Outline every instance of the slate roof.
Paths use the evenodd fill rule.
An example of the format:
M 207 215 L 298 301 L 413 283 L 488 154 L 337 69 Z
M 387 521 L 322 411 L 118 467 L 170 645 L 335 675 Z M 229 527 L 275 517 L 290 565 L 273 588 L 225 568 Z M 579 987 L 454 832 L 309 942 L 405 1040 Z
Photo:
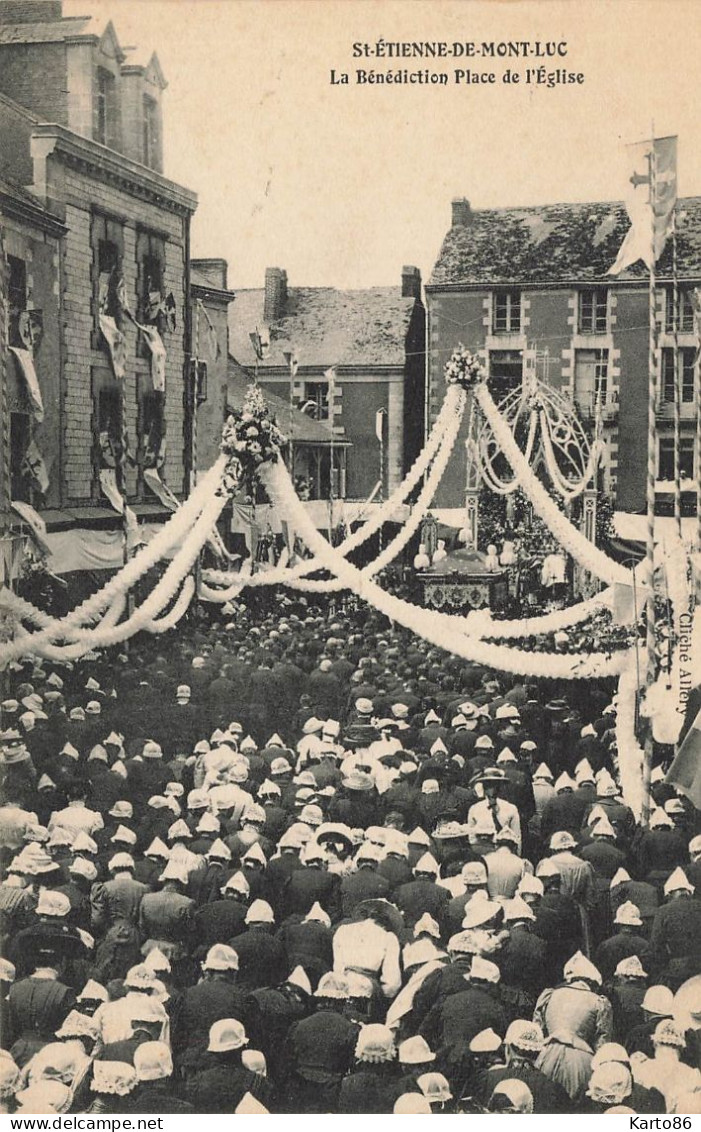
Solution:
M 406 338 L 415 302 L 414 298 L 402 298 L 399 286 L 369 288 L 361 290 L 339 290 L 332 288 L 289 288 L 284 317 L 270 326 L 270 352 L 261 367 L 287 366 L 283 354 L 292 345 L 297 349 L 300 368 L 337 365 L 403 366 L 405 362 Z M 250 332 L 263 323 L 264 289 L 236 290 L 236 300 L 229 309 L 230 353 L 243 365 L 251 367 L 256 359 L 249 338 Z
M 42 226 L 51 228 L 56 227 L 65 232 L 65 227 L 59 216 L 53 213 L 32 194 L 27 189 L 8 179 L 0 176 L 0 207 L 5 201 L 5 207 L 12 211 L 12 205 L 19 206 L 25 216 L 29 212 Z
M 530 207 L 474 210 L 469 225 L 452 227 L 445 236 L 429 285 L 604 280 L 630 224 L 622 202 L 601 202 L 596 203 L 556 204 Z M 701 275 L 701 197 L 679 198 L 677 206 L 678 273 L 681 278 Z M 660 277 L 671 277 L 671 244 L 669 240 L 656 269 Z M 622 280 L 647 278 L 647 269 L 640 261 L 616 277 Z
M 292 435 L 292 440 L 296 443 L 318 444 L 330 445 L 332 438 L 331 429 L 324 423 L 311 418 L 293 406 L 290 429 L 290 409 L 288 400 L 264 390 L 264 396 L 271 413 L 276 419 L 278 425 L 286 436 Z M 227 403 L 229 410 L 242 410 L 245 395 L 250 379 L 234 359 L 230 357 L 228 369 Z M 333 437 L 336 446 L 349 445 L 343 438 Z
M 67 17 L 60 20 L 44 22 L 28 22 L 9 24 L 0 24 L 0 44 L 23 43 L 41 43 L 60 42 L 67 38 L 85 34 L 101 34 L 102 27 L 99 32 L 97 22 L 91 17 Z

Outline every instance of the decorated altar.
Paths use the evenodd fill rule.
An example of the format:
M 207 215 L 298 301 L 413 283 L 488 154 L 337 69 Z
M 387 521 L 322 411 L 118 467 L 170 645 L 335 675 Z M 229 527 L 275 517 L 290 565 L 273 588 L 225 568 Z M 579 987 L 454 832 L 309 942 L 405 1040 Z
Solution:
M 426 608 L 446 611 L 466 613 L 473 609 L 487 608 L 493 611 L 503 608 L 508 598 L 508 579 L 506 570 L 493 571 L 487 568 L 486 555 L 479 551 L 470 549 L 458 549 L 416 574 L 422 593 L 422 605 Z

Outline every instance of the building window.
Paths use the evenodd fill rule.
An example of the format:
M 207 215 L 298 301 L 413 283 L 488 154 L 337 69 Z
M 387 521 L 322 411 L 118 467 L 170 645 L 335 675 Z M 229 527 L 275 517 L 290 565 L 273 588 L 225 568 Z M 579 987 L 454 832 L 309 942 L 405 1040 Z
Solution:
M 148 391 L 143 394 L 140 404 L 139 433 L 139 440 L 141 451 L 141 464 L 144 469 L 151 469 L 158 468 L 163 464 L 165 434 L 164 395 L 162 391 Z
M 163 237 L 140 229 L 137 233 L 136 252 L 137 266 L 138 315 L 139 321 L 158 326 L 160 331 L 164 331 L 164 326 L 160 325 L 164 318 L 163 305 L 164 274 L 165 270 L 165 241 Z
M 15 347 L 26 348 L 19 329 L 19 316 L 27 309 L 27 277 L 25 261 L 9 254 L 7 258 L 8 274 L 9 337 L 9 345 Z
M 295 458 L 296 470 L 295 483 L 306 500 L 327 500 L 333 495 L 334 499 L 343 498 L 345 491 L 345 453 L 343 449 L 334 449 L 332 470 L 330 447 L 301 445 Z
M 489 351 L 489 386 L 499 401 L 522 385 L 523 375 L 523 352 L 516 350 L 505 350 L 501 351 Z
M 676 330 L 680 333 L 695 333 L 694 309 L 691 290 L 684 288 L 678 288 L 677 299 L 678 325 Z M 665 333 L 674 333 L 674 287 L 667 287 L 664 292 L 665 298 Z
M 576 350 L 575 355 L 575 403 L 580 413 L 585 417 L 593 417 L 598 404 L 602 408 L 606 405 L 608 392 L 608 350 L 604 349 L 594 350 Z
M 495 292 L 493 296 L 493 332 L 497 334 L 502 333 L 516 333 L 521 331 L 521 291 L 506 291 L 504 292 Z
M 143 137 L 143 163 L 150 168 L 158 170 L 160 166 L 160 132 L 159 109 L 158 102 L 151 97 L 144 95 L 142 105 Z
M 329 421 L 329 391 L 328 382 L 306 382 L 304 386 L 304 397 L 301 408 L 307 415 L 319 421 Z
M 26 474 L 25 459 L 31 438 L 31 429 L 30 414 L 12 411 L 10 415 L 10 480 L 11 500 L 19 502 L 31 502 L 31 478 Z
M 675 478 L 675 444 L 673 436 L 660 437 L 658 456 L 658 481 L 672 482 Z M 679 446 L 679 457 L 680 479 L 694 481 L 694 438 L 690 436 L 681 436 Z
M 580 334 L 602 334 L 608 331 L 608 290 L 604 288 L 581 290 L 578 294 L 578 328 Z
M 680 381 L 681 403 L 693 403 L 695 398 L 695 362 L 696 352 L 695 348 L 684 347 L 678 350 L 678 374 Z M 663 403 L 674 404 L 674 349 L 665 347 L 661 351 L 661 399 Z
M 99 214 L 93 214 L 91 237 L 93 253 L 93 298 L 94 332 L 93 349 L 107 348 L 100 331 L 99 314 L 105 314 L 113 318 L 118 328 L 122 328 L 122 305 L 120 301 L 120 290 L 122 285 L 123 235 L 121 223 Z
M 117 140 L 117 97 L 116 80 L 114 74 L 105 68 L 97 67 L 96 100 L 94 130 L 94 138 L 99 144 L 115 148 Z
M 122 490 L 122 409 L 120 388 L 111 384 L 98 389 L 95 396 L 94 417 L 96 433 L 96 466 L 98 471 L 108 469 L 114 470 L 118 487 Z
M 193 366 L 196 365 L 196 373 L 194 379 L 194 383 L 195 399 L 198 406 L 207 400 L 208 384 L 208 369 L 207 362 L 193 359 Z

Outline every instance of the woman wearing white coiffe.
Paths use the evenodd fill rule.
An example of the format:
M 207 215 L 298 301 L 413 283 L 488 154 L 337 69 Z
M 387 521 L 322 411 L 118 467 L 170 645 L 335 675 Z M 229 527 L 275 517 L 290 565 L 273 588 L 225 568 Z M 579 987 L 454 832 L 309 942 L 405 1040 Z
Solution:
M 697 1069 L 685 1064 L 680 1059 L 685 1046 L 685 1037 L 679 1028 L 672 1019 L 665 1019 L 659 1022 L 652 1036 L 652 1042 L 655 1054 L 654 1058 L 645 1058 L 643 1054 L 634 1054 L 631 1060 L 634 1080 L 648 1089 L 656 1089 L 664 1095 L 667 1112 L 674 1112 L 680 1096 L 701 1090 L 701 1072 Z

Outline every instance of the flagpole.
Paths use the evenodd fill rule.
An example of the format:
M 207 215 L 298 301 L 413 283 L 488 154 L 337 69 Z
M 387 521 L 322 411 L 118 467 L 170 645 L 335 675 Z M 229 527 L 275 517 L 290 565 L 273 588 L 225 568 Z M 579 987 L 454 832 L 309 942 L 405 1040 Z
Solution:
M 289 362 L 290 379 L 289 386 L 289 407 L 288 430 L 288 455 L 290 479 L 294 482 L 293 428 L 294 387 L 294 379 L 295 373 L 294 364 L 294 357 L 291 352 Z
M 680 441 L 681 398 L 678 336 L 679 328 L 679 304 L 678 257 L 676 215 L 676 201 L 671 218 L 672 259 L 673 341 L 673 371 L 674 393 L 673 401 L 674 425 L 674 518 L 680 541 L 682 536 L 681 505 L 681 474 Z
M 654 127 L 653 126 L 650 152 L 648 156 L 649 172 L 649 194 L 651 217 L 651 251 L 649 272 L 649 374 L 647 461 L 646 503 L 647 507 L 646 554 L 647 591 L 646 608 L 646 648 L 647 656 L 646 689 L 651 688 L 656 676 L 656 653 L 654 571 L 655 492 L 657 456 L 657 437 L 656 418 L 658 398 L 657 359 L 657 338 L 655 216 L 656 188 L 656 169 Z M 644 749 L 642 795 L 642 825 L 647 828 L 650 814 L 650 786 L 653 751 L 652 727 L 649 722 L 646 733 Z
M 696 330 L 697 336 L 696 354 L 694 364 L 694 395 L 697 407 L 696 416 L 696 450 L 695 454 L 697 475 L 696 492 L 697 525 L 696 538 L 696 549 L 701 551 L 701 370 L 699 362 L 701 355 L 701 328 L 697 322 Z
M 329 380 L 328 393 L 328 401 L 329 423 L 331 435 L 330 440 L 330 471 L 329 494 L 329 541 L 333 543 L 334 505 L 334 479 L 335 471 L 334 467 L 335 459 L 334 436 L 334 411 L 335 389 L 335 372 L 332 380 Z
M 8 368 L 10 363 L 7 347 L 9 340 L 9 321 L 8 270 L 5 252 L 4 227 L 0 223 L 0 544 L 9 543 L 9 554 L 5 553 L 4 545 L 0 546 L 4 562 L 3 571 L 7 571 L 6 584 L 10 591 L 14 591 L 13 576 L 14 542 L 11 531 L 12 515 L 10 507 L 11 499 L 11 469 L 10 458 L 11 450 L 9 388 Z M 0 668 L 0 693 L 4 700 L 9 694 L 10 673 L 7 666 Z
M 127 473 L 128 425 L 127 419 L 128 405 L 127 389 L 128 373 L 126 368 L 121 383 L 121 448 L 119 466 L 121 481 L 121 490 L 123 506 L 122 521 L 123 549 L 123 565 L 128 564 L 128 530 Z
M 198 444 L 197 426 L 198 394 L 200 347 L 200 308 L 204 309 L 201 298 L 197 297 L 194 306 L 194 322 L 192 372 L 191 387 L 191 441 L 190 464 L 190 494 L 195 490 L 197 478 Z M 200 551 L 196 559 L 193 572 L 195 584 L 195 593 L 198 598 L 201 587 L 201 571 L 202 551 Z

